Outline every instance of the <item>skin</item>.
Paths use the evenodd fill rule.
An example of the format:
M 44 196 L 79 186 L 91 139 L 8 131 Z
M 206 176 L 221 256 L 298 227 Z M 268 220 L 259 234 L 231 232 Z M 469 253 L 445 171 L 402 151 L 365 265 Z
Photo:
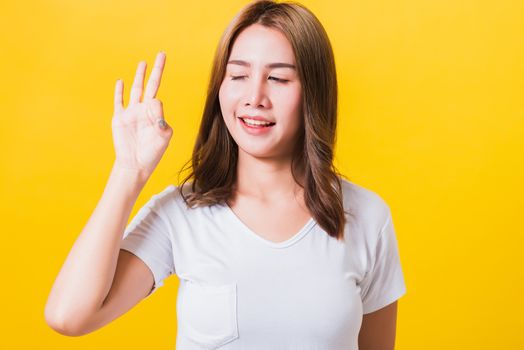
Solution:
M 311 216 L 304 203 L 303 192 L 293 179 L 290 166 L 292 150 L 302 126 L 301 101 L 302 88 L 296 69 L 288 67 L 269 67 L 270 64 L 283 63 L 291 66 L 295 65 L 294 54 L 290 44 L 283 34 L 278 31 L 257 24 L 248 27 L 241 32 L 234 43 L 225 74 L 219 93 L 220 106 L 226 126 L 239 148 L 235 197 L 228 204 L 241 220 L 257 234 L 272 241 L 283 241 L 298 232 L 307 222 Z M 246 132 L 237 117 L 245 114 L 262 116 L 276 123 L 269 132 L 262 135 L 251 135 Z M 267 217 L 273 218 L 268 223 Z
M 56 331 L 66 336 L 80 336 L 93 332 L 121 316 L 147 296 L 153 287 L 154 277 L 143 261 L 129 252 L 118 248 L 126 223 L 138 196 L 168 145 L 172 132 L 171 126 L 158 124 L 158 119 L 163 119 L 162 103 L 156 98 L 165 62 L 165 54 L 159 52 L 145 91 L 143 87 L 146 63 L 140 61 L 132 87 L 128 107 L 123 106 L 123 81 L 118 80 L 115 87 L 113 126 L 116 160 L 102 197 L 89 220 L 71 250 L 55 281 L 45 306 L 45 318 L 48 325 Z M 239 195 L 235 203 L 247 209 L 238 211 L 235 205 L 231 208 L 257 232 L 265 233 L 264 228 L 273 225 L 285 233 L 298 231 L 293 225 L 305 223 L 309 216 L 295 190 L 296 186 L 290 173 L 290 149 L 300 125 L 299 100 L 300 84 L 294 71 L 288 68 L 269 69 L 264 66 L 269 62 L 295 62 L 289 43 L 279 32 L 256 27 L 246 29 L 234 45 L 233 57 L 253 63 L 247 72 L 247 85 L 236 86 L 226 80 L 231 78 L 232 71 L 229 67 L 220 92 L 220 101 L 225 121 L 231 133 L 239 145 Z M 364 316 L 358 340 L 360 350 L 394 350 L 396 326 L 397 301 L 379 310 Z M 246 136 L 234 121 L 235 113 L 258 112 L 276 122 L 278 126 L 270 136 L 253 140 Z M 289 79 L 291 83 L 277 88 L 274 77 Z M 256 219 L 269 213 L 274 219 L 265 223 Z M 257 210 L 260 216 L 250 217 L 251 210 Z M 278 241 L 285 235 L 266 238 Z M 97 252 L 97 259 L 91 259 L 93 250 Z M 249 47 L 249 41 L 255 40 L 257 45 Z M 286 208 L 279 208 L 278 202 L 286 204 Z M 265 50 L 257 50 L 259 43 Z M 300 215 L 288 215 L 294 211 Z
M 311 217 L 303 198 L 303 192 L 293 179 L 291 172 L 291 156 L 297 137 L 303 126 L 301 108 L 302 87 L 296 70 L 288 67 L 269 67 L 270 64 L 281 63 L 296 65 L 295 57 L 290 43 L 280 31 L 257 24 L 254 24 L 243 30 L 234 42 L 224 78 L 219 93 L 219 98 L 223 117 L 228 130 L 238 146 L 237 184 L 234 198 L 228 204 L 238 217 L 253 231 L 265 239 L 275 242 L 280 242 L 289 239 L 303 227 Z M 397 301 L 385 307 L 370 314 L 364 315 L 358 341 L 360 350 L 394 350 L 396 327 Z M 246 132 L 237 117 L 245 114 L 262 116 L 277 124 L 268 132 L 262 135 L 251 135 Z
M 383 308 L 371 313 L 363 315 L 363 318 L 358 340 L 359 350 L 393 350 L 395 345 L 397 312 L 398 308 L 398 302 L 396 301 Z
M 131 90 L 128 107 L 123 105 L 123 80 L 117 80 L 115 87 L 112 128 L 115 151 L 115 161 L 102 196 L 85 226 L 70 251 L 53 285 L 47 301 L 44 313 L 47 324 L 56 331 L 64 335 L 77 336 L 88 334 L 102 327 L 127 312 L 151 291 L 155 278 L 146 264 L 132 253 L 119 249 L 125 228 L 137 199 L 167 147 L 173 132 L 170 126 L 158 124 L 158 120 L 163 118 L 162 103 L 156 96 L 165 62 L 165 54 L 161 52 L 157 57 L 145 90 L 143 89 L 146 64 L 143 60 L 139 63 Z

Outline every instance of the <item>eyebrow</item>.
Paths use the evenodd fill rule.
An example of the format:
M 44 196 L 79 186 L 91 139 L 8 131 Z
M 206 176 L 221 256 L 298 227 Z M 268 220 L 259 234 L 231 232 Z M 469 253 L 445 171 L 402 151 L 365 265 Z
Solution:
M 271 63 L 266 65 L 265 67 L 268 68 L 285 68 L 296 69 L 295 65 L 287 63 L 277 62 L 275 63 Z M 231 60 L 226 64 L 232 64 L 250 67 L 251 65 L 250 63 L 242 60 Z

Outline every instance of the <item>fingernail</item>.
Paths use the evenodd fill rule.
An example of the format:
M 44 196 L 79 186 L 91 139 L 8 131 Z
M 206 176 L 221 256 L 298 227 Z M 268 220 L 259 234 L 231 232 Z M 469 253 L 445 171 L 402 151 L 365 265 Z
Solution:
M 160 119 L 159 118 L 158 123 L 160 127 L 160 128 L 164 129 L 168 126 L 167 125 L 164 119 Z

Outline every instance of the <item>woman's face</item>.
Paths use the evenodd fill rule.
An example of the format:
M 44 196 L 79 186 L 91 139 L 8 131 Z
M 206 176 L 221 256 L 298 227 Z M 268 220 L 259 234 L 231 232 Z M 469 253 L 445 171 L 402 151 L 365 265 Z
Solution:
M 222 115 L 229 131 L 239 148 L 239 152 L 244 152 L 256 157 L 290 158 L 296 139 L 303 128 L 301 104 L 301 86 L 296 69 L 295 57 L 290 43 L 280 31 L 257 24 L 254 24 L 244 29 L 237 37 L 233 45 L 227 66 L 225 76 L 219 91 L 219 98 Z M 253 126 L 247 125 L 245 120 L 251 117 L 257 117 L 273 124 L 269 126 Z

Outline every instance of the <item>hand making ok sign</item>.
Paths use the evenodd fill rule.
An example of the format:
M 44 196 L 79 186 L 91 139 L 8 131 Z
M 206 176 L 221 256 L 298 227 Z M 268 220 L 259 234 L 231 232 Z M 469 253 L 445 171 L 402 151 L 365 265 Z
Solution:
M 167 148 L 173 132 L 171 127 L 164 121 L 162 102 L 155 98 L 159 87 L 166 57 L 164 52 L 159 52 L 157 56 L 144 93 L 143 91 L 144 80 L 146 69 L 146 61 L 139 62 L 132 87 L 131 87 L 129 103 L 127 107 L 123 106 L 123 82 L 120 78 L 116 83 L 114 97 L 114 114 L 112 120 L 112 132 L 116 156 L 115 167 L 136 171 L 144 178 L 148 178 L 153 172 Z

